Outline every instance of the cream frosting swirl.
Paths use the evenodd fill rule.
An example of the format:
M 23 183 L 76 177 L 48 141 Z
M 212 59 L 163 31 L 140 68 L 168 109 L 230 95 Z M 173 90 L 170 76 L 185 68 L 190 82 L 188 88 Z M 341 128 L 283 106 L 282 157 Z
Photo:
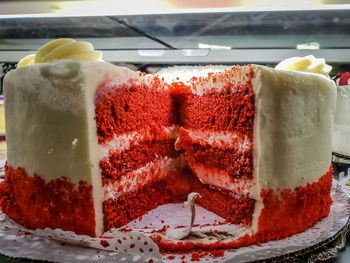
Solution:
M 64 59 L 79 60 L 102 61 L 102 51 L 96 51 L 91 43 L 83 41 L 78 41 L 71 39 L 65 38 L 57 39 L 49 42 L 44 45 L 38 50 L 36 54 L 32 54 L 25 57 L 20 60 L 18 64 L 18 67 L 31 65 L 39 63 L 47 63 L 55 61 Z
M 317 58 L 312 55 L 308 55 L 310 56 L 300 57 L 292 57 L 284 60 L 279 63 L 275 68 L 276 69 L 286 70 L 293 71 L 299 71 L 312 73 L 316 73 L 329 77 L 329 74 L 332 68 L 330 65 L 326 64 L 326 62 L 324 58 Z

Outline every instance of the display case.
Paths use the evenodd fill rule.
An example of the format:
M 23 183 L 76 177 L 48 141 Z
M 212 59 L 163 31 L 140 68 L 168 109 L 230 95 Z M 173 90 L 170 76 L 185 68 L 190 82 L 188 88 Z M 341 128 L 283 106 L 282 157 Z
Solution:
M 105 1 L 0 1 L 0 83 L 1 87 L 4 74 L 15 68 L 18 61 L 25 56 L 36 52 L 38 48 L 50 40 L 58 38 L 71 38 L 91 42 L 96 50 L 103 50 L 103 60 L 147 73 L 155 73 L 163 67 L 175 65 L 184 65 L 223 64 L 228 65 L 256 63 L 272 66 L 289 57 L 302 57 L 308 55 L 324 58 L 333 68 L 331 75 L 350 70 L 350 1 L 302 1 L 229 1 L 209 2 L 163 1 L 159 0 L 145 1 L 131 0 L 127 2 L 103 0 Z M 280 257 L 275 261 L 298 259 L 313 261 L 336 257 L 345 245 L 346 235 L 349 226 L 347 222 L 344 227 L 323 243 L 313 248 L 307 248 L 298 254 L 288 254 L 286 258 Z M 346 262 L 347 255 L 328 262 Z M 337 173 L 346 172 L 344 166 L 339 165 Z

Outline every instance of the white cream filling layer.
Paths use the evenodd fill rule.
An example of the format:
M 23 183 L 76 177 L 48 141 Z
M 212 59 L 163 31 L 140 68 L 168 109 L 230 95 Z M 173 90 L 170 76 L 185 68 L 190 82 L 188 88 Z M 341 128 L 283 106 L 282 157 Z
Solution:
M 174 172 L 185 167 L 186 163 L 185 155 L 183 154 L 175 158 L 164 157 L 164 158 L 151 162 L 144 166 L 125 175 L 123 175 L 121 179 L 117 181 L 104 186 L 105 200 L 110 199 L 117 199 L 121 194 L 138 190 L 139 186 L 143 186 L 162 179 L 166 177 L 169 172 Z
M 198 143 L 202 145 L 208 145 L 213 147 L 236 150 L 240 152 L 245 152 L 252 149 L 252 144 L 248 136 L 239 134 L 234 132 L 224 131 L 216 132 L 212 131 L 208 131 L 196 130 L 189 129 L 185 131 L 187 131 L 189 136 L 193 142 Z
M 250 179 L 246 179 L 242 178 L 235 179 L 226 172 L 226 171 L 213 168 L 208 168 L 201 164 L 189 164 L 191 168 L 202 183 L 218 187 L 229 191 L 235 194 L 245 194 L 243 195 L 249 194 L 254 182 Z
M 176 139 L 179 135 L 179 126 L 174 125 L 167 127 L 162 127 L 160 132 L 155 133 L 152 129 L 144 129 L 140 131 L 136 131 L 127 133 L 121 135 L 117 135 L 110 141 L 104 146 L 104 150 L 103 157 L 109 157 L 109 151 L 116 151 L 121 152 L 130 149 L 132 143 L 136 144 L 147 141 L 166 139 Z

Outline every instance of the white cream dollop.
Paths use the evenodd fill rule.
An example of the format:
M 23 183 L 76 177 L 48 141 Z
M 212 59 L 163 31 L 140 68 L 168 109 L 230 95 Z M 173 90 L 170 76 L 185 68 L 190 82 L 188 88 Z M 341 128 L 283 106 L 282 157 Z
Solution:
M 20 60 L 18 64 L 18 67 L 31 65 L 39 63 L 47 63 L 52 62 L 58 60 L 66 59 L 77 60 L 102 61 L 102 52 L 94 50 L 94 48 L 91 43 L 83 41 L 78 41 L 71 39 L 65 38 L 61 38 L 49 42 L 44 45 L 38 50 L 36 54 L 32 54 L 25 57 Z
M 324 58 L 317 58 L 312 55 L 308 55 L 310 56 L 300 57 L 292 57 L 284 60 L 279 63 L 275 68 L 276 69 L 294 71 L 299 71 L 312 73 L 316 73 L 329 77 L 329 74 L 332 68 L 330 65 L 326 64 L 326 62 Z

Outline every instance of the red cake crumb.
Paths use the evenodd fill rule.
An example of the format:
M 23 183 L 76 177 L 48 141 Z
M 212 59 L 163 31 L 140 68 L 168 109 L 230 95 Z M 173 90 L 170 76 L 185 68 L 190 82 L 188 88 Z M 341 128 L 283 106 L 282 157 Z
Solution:
M 13 220 L 27 228 L 32 229 L 43 229 L 47 227 L 54 229 L 58 228 L 68 231 L 73 231 L 78 234 L 82 234 L 91 236 L 95 236 L 95 215 L 92 194 L 92 186 L 80 181 L 77 185 L 72 183 L 67 179 L 63 177 L 46 182 L 39 176 L 35 174 L 31 177 L 27 175 L 26 171 L 22 168 L 15 169 L 6 165 L 6 173 L 5 180 L 0 185 L 0 202 L 1 210 L 9 216 Z
M 98 142 L 103 144 L 113 139 L 115 135 L 119 135 L 124 133 L 142 129 L 153 126 L 164 127 L 170 126 L 178 122 L 178 107 L 170 92 L 153 90 L 144 84 L 140 86 L 131 82 L 124 85 L 117 85 L 111 88 L 109 84 L 103 83 L 98 87 L 95 97 L 95 117 L 97 128 Z
M 107 247 L 111 245 L 105 240 L 101 240 L 100 243 L 103 247 Z
M 191 256 L 191 261 L 200 261 L 200 257 L 201 258 L 199 253 L 195 252 L 193 252 Z

